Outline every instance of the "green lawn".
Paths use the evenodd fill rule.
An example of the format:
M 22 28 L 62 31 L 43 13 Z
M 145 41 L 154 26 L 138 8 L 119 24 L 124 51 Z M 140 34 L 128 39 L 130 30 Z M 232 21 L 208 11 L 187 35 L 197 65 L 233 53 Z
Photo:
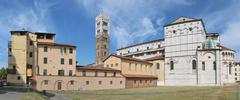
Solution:
M 165 87 L 145 88 L 124 89 L 105 90 L 79 91 L 64 91 L 63 90 L 62 95 L 72 99 L 75 100 L 237 100 L 238 84 L 233 84 L 235 85 L 230 85 L 222 87 Z
M 238 84 L 231 84 L 233 85 L 229 85 L 221 87 L 193 87 L 189 86 L 181 87 L 174 87 L 164 86 L 160 87 L 144 88 L 122 89 L 106 90 L 97 90 L 77 91 L 62 91 L 60 95 L 70 99 L 71 100 L 237 100 L 240 87 Z M 47 97 L 42 95 L 41 93 L 35 92 L 27 92 L 22 96 L 21 100 L 47 100 Z
M 41 94 L 37 92 L 26 92 L 28 93 L 24 93 L 24 94 L 21 98 L 21 100 L 47 100 L 47 97 L 42 95 L 43 94 Z

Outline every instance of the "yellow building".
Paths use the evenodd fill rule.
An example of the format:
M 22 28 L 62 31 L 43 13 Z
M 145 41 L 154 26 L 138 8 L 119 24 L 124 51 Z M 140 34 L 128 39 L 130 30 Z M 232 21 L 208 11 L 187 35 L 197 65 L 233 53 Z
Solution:
M 146 61 L 133 58 L 119 56 L 117 55 L 110 55 L 109 57 L 104 60 L 104 67 L 111 68 L 115 69 L 120 70 L 122 71 L 122 75 L 125 76 L 126 80 L 126 88 L 143 87 L 152 87 L 157 85 L 157 77 L 155 77 L 155 74 L 154 69 L 152 65 L 152 63 Z
M 44 33 L 24 31 L 11 31 L 11 41 L 9 44 L 9 61 L 8 74 L 7 81 L 9 85 L 25 85 L 31 83 L 32 87 L 38 90 L 83 90 L 102 89 L 125 88 L 125 77 L 121 75 L 121 71 L 116 69 L 106 68 L 102 67 L 102 65 L 94 66 L 90 66 L 80 67 L 76 65 L 76 46 L 72 45 L 62 44 L 56 43 L 54 42 L 55 38 L 55 34 L 51 33 Z

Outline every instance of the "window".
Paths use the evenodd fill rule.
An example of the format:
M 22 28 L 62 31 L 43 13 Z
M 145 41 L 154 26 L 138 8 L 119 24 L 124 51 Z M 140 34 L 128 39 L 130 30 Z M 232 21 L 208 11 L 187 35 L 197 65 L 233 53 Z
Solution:
M 18 75 L 17 80 L 20 80 L 22 78 L 19 76 Z
M 69 76 L 72 76 L 72 70 L 69 70 Z
M 229 74 L 232 74 L 231 68 L 232 70 L 232 64 L 229 64 Z
M 213 69 L 216 70 L 216 62 L 214 60 L 213 65 Z
M 61 58 L 61 64 L 64 64 L 64 58 Z
M 117 68 L 118 64 L 118 63 L 116 63 L 115 65 Z
M 195 70 L 196 68 L 196 60 L 192 60 L 192 69 Z
M 104 49 L 108 48 L 107 47 L 105 43 L 104 45 Z
M 142 64 L 140 65 L 141 69 L 141 73 L 142 71 Z
M 67 50 L 65 49 L 67 48 L 64 48 L 64 52 L 65 54 Z
M 96 70 L 95 72 L 95 77 L 99 76 L 98 75 L 98 72 Z
M 149 47 L 147 47 L 147 50 L 149 50 Z
M 170 63 L 170 70 L 174 70 L 174 62 L 172 60 Z
M 86 85 L 89 85 L 90 84 L 89 81 L 86 81 Z
M 134 84 L 138 83 L 136 82 L 138 81 L 134 80 Z
M 158 63 L 156 65 L 158 70 L 159 68 L 160 70 L 160 64 Z
M 114 72 L 113 75 L 113 77 L 116 77 L 116 72 Z
M 136 50 L 139 51 L 139 49 Z
M 34 53 L 30 52 L 29 54 L 29 58 L 30 57 L 34 56 L 32 54 Z
M 71 54 L 73 53 L 73 49 L 71 47 L 69 50 L 70 55 Z
M 107 72 L 104 72 L 104 77 L 107 77 Z
M 45 75 L 46 77 L 47 73 L 47 69 L 44 69 L 43 71 L 43 75 Z
M 137 64 L 135 64 L 135 73 L 137 70 Z
M 48 80 L 44 80 L 44 85 L 48 85 Z
M 162 45 L 158 45 L 158 48 L 162 47 L 160 46 Z
M 110 81 L 111 86 L 113 83 L 113 81 Z
M 111 67 L 113 67 L 113 64 L 111 64 Z
M 142 82 L 142 80 L 140 80 L 140 85 Z
M 44 46 L 44 52 L 48 52 L 48 47 L 46 46 Z
M 129 63 L 129 71 L 131 71 L 131 63 Z
M 64 70 L 58 70 L 58 76 L 64 76 Z
M 72 65 L 72 59 L 69 59 L 69 65 Z
M 74 80 L 71 80 L 70 83 L 70 85 L 74 85 Z
M 31 47 L 33 45 L 33 41 L 30 41 L 29 44 Z
M 44 64 L 47 64 L 48 62 L 48 61 L 47 57 L 44 57 Z
M 205 70 L 205 62 L 202 62 L 202 70 L 206 71 Z
M 82 76 L 86 76 L 86 71 L 82 71 Z
M 110 65 L 106 65 L 108 69 L 109 66 Z
M 102 81 L 98 81 L 98 84 L 101 85 L 102 83 Z
M 121 84 L 124 82 L 120 81 L 120 85 Z

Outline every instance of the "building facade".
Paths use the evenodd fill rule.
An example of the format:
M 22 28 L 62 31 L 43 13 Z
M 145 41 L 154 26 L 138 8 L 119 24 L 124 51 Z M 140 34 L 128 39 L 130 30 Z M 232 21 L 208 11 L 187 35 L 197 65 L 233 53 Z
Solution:
M 126 57 L 130 57 L 147 60 L 148 58 L 161 56 L 165 58 L 156 63 L 156 69 L 158 64 L 164 61 L 163 71 L 154 70 L 157 74 L 159 79 L 164 76 L 163 81 L 158 80 L 159 85 L 167 85 L 171 86 L 182 85 L 222 85 L 226 83 L 234 83 L 234 74 L 231 74 L 235 71 L 233 70 L 234 66 L 234 60 L 235 51 L 225 47 L 220 44 L 220 38 L 218 33 L 207 33 L 202 19 L 196 19 L 184 17 L 180 17 L 171 23 L 164 26 L 164 39 L 160 39 L 157 41 L 151 41 L 121 48 L 117 50 L 117 55 L 122 55 Z M 158 49 L 155 47 L 162 48 L 163 53 L 155 53 Z M 152 63 L 157 62 L 157 60 L 151 60 Z M 151 48 L 147 45 L 150 45 L 156 48 Z M 152 52 L 145 54 L 141 52 Z
M 235 62 L 235 81 L 238 82 L 240 81 L 240 62 Z
M 110 55 L 109 57 L 104 60 L 104 67 L 109 68 L 120 70 L 121 70 L 121 74 L 126 78 L 126 88 L 130 88 L 145 87 L 153 87 L 157 85 L 157 77 L 155 77 L 154 70 L 153 66 L 152 68 L 152 63 L 150 63 L 146 61 L 138 59 L 126 57 L 124 57 L 117 55 Z
M 95 25 L 96 27 L 94 28 L 96 28 L 95 32 L 96 38 L 96 62 L 94 62 L 98 65 L 99 64 L 103 64 L 103 60 L 107 57 L 108 57 L 109 53 L 110 41 L 109 31 L 110 27 L 109 21 L 109 17 L 105 15 L 100 14 L 100 15 L 96 17 L 96 21 Z

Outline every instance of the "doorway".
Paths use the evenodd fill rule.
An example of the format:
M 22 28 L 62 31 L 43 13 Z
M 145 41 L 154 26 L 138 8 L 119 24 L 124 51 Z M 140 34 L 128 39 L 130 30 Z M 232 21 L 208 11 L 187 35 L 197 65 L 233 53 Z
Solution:
M 58 90 L 61 90 L 61 82 L 56 83 L 58 84 L 57 87 Z

